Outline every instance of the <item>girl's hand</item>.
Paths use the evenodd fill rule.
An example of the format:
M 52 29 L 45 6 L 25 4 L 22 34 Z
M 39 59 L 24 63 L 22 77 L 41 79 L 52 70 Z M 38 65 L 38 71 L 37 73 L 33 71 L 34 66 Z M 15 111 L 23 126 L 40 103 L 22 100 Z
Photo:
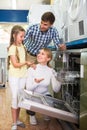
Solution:
M 34 68 L 32 69 L 36 69 L 36 64 L 33 62 L 26 61 L 26 63 L 28 66 Z
M 34 69 L 36 69 L 36 64 L 33 63 L 33 64 L 29 66 L 32 67 Z
M 37 83 L 39 83 L 44 80 L 44 78 L 38 79 L 35 78 L 34 81 Z
M 26 61 L 26 64 L 29 66 L 33 65 L 35 63 L 33 62 Z

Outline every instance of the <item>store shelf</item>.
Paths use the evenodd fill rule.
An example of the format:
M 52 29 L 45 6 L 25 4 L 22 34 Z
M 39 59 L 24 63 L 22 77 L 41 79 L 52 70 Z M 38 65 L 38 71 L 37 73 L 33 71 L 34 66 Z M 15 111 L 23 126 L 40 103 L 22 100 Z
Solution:
M 0 22 L 27 22 L 27 18 L 29 11 L 30 10 L 5 10 L 1 9 L 0 12 Z

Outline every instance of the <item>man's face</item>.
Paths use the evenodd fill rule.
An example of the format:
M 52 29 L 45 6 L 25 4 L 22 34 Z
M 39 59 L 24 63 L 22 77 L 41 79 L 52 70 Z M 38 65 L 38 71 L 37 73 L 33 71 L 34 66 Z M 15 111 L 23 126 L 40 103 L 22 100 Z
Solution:
M 52 23 L 51 25 L 49 21 L 45 22 L 46 21 L 41 21 L 40 28 L 40 30 L 44 32 L 48 30 L 52 25 Z

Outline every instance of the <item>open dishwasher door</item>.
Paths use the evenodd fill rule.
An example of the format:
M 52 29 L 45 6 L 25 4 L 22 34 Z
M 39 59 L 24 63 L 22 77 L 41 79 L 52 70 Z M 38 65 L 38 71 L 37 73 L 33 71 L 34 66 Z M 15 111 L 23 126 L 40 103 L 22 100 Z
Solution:
M 61 100 L 59 100 L 55 98 L 47 96 L 43 96 L 42 94 L 38 94 L 30 91 L 25 90 L 21 91 L 21 92 L 19 96 L 19 107 L 22 108 L 29 110 L 30 110 L 40 113 L 53 117 L 66 121 L 71 122 L 77 124 L 78 124 L 78 116 L 69 105 L 70 104 L 68 104 L 65 102 Z

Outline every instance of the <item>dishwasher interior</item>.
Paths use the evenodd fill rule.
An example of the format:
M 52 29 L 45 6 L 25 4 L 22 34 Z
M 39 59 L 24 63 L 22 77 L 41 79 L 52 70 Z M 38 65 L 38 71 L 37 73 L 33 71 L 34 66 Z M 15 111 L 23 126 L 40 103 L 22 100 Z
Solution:
M 28 110 L 30 110 L 41 113 L 42 114 L 43 114 L 53 117 L 66 121 L 71 122 L 77 124 L 78 124 L 78 116 L 69 105 L 69 104 L 62 100 L 57 99 L 52 97 L 42 95 L 42 94 L 37 93 L 29 91 L 25 89 L 23 90 L 22 90 L 19 96 L 20 100 L 19 101 L 19 107 L 24 108 Z
M 75 115 L 78 115 L 78 128 L 79 126 L 80 107 L 80 94 L 81 82 L 80 84 L 81 77 L 80 79 L 81 71 L 81 49 L 70 49 L 72 50 L 61 51 L 57 51 L 54 59 L 55 65 L 55 69 L 57 72 L 57 77 L 59 81 L 60 79 L 62 83 L 61 92 L 57 94 L 55 92 L 54 96 L 57 98 L 59 98 L 64 101 L 68 104 L 68 109 L 71 109 L 72 114 L 74 111 Z
M 65 52 L 59 52 L 59 51 L 57 52 L 54 60 L 55 60 L 55 70 L 57 71 L 58 79 L 61 80 L 62 84 L 61 93 L 61 99 L 67 102 L 73 109 L 73 111 L 74 109 L 76 113 L 79 113 L 80 97 L 80 55 L 81 57 L 80 52 L 79 50 L 68 50 Z

